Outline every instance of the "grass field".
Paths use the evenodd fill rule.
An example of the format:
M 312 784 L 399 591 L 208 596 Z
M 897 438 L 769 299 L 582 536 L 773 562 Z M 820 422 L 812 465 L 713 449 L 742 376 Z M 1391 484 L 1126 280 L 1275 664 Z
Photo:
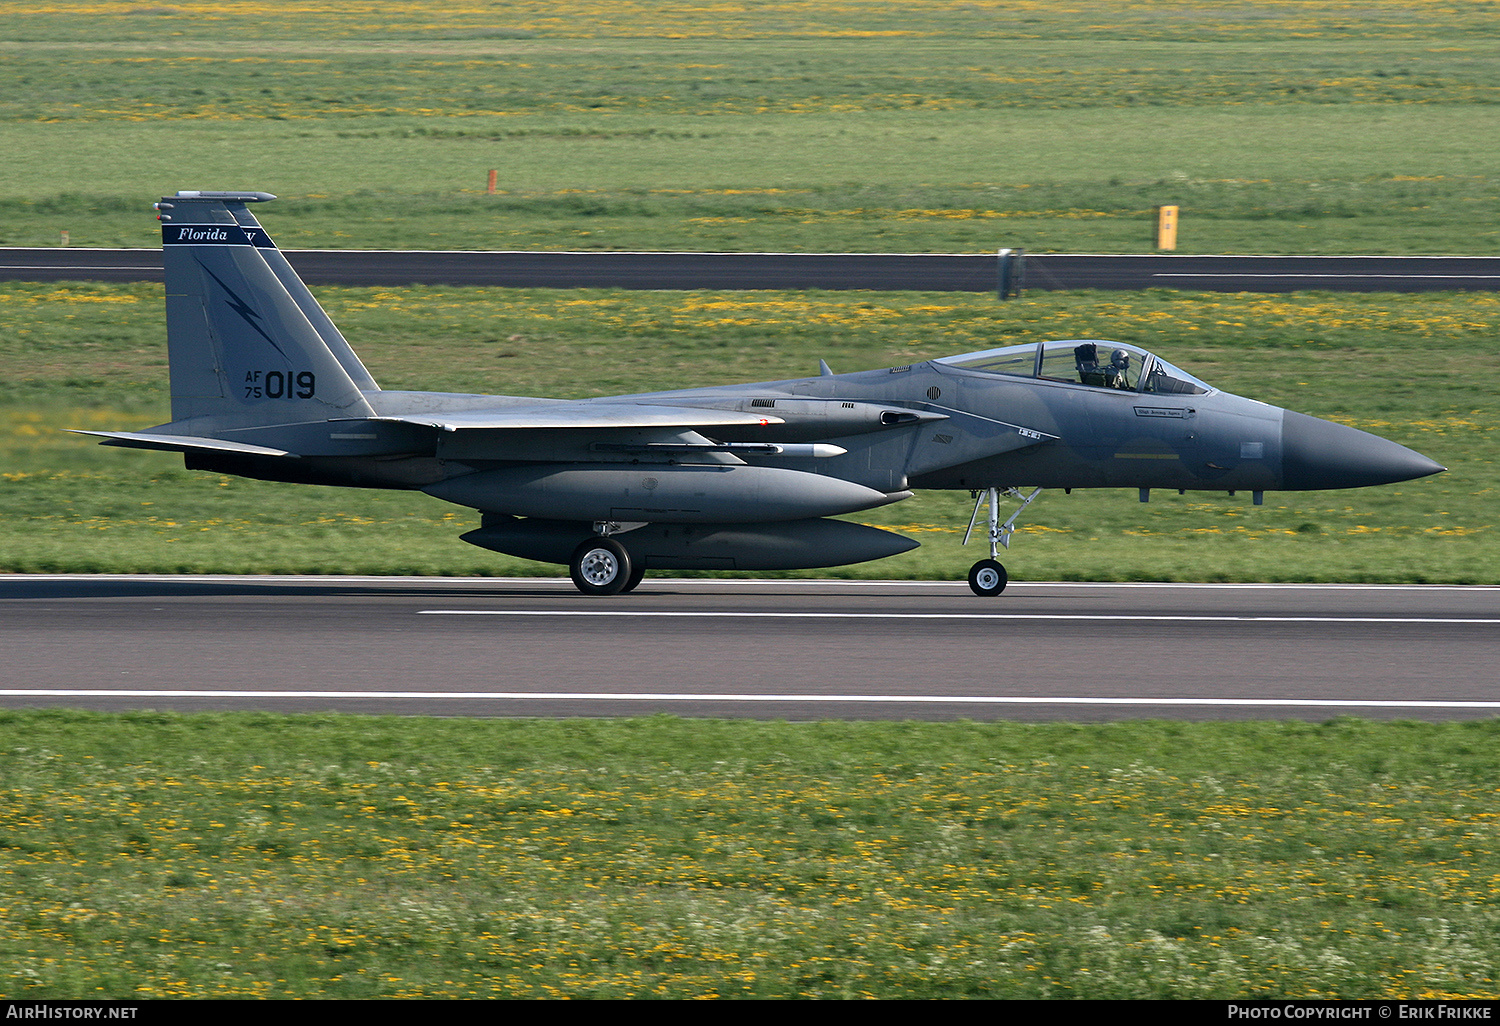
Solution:
M 1332 998 L 1495 998 L 1500 867 L 1495 838 L 1497 723 L 1037 725 L 997 724 L 770 724 L 679 720 L 561 721 L 0 712 L 0 997 L 33 998 L 315 997 Z
M 1014 245 L 1035 251 L 1134 252 L 1151 248 L 1153 207 L 1171 202 L 1184 208 L 1179 245 L 1185 252 L 1497 252 L 1494 140 L 1500 137 L 1500 50 L 1484 3 L 1243 3 L 1086 1 L 1078 4 L 825 2 L 730 4 L 265 4 L 22 3 L 8 4 L 8 39 L 0 43 L 0 245 L 49 245 L 155 245 L 148 202 L 177 188 L 259 188 L 283 195 L 295 223 L 282 244 L 308 247 L 979 251 Z M 490 168 L 499 171 L 500 196 L 482 196 Z

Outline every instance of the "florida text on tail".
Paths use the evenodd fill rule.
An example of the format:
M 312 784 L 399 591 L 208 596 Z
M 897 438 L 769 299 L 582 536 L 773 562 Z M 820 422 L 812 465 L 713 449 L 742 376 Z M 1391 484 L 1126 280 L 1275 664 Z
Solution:
M 1044 488 L 1136 488 L 1144 502 L 1153 487 L 1253 493 L 1379 485 L 1437 473 L 1444 468 L 1410 449 L 1370 434 L 1219 391 L 1145 350 L 1125 343 L 1074 339 L 1012 346 L 876 370 L 836 375 L 821 361 L 816 375 L 789 380 L 573 401 L 524 397 L 382 390 L 252 213 L 249 205 L 274 199 L 265 192 L 192 192 L 166 197 L 158 205 L 163 237 L 172 420 L 142 432 L 100 432 L 106 444 L 182 452 L 187 467 L 269 480 L 343 486 L 413 489 L 480 511 L 482 524 L 463 540 L 510 555 L 567 565 L 578 588 L 593 595 L 630 591 L 648 569 L 770 570 L 835 566 L 892 556 L 918 545 L 902 535 L 834 518 L 907 498 L 919 488 L 965 489 L 976 498 L 971 534 L 985 511 L 990 553 L 968 575 L 976 594 L 998 594 L 1007 582 L 998 549 L 1008 546 L 1017 516 Z M 1000 497 L 1019 499 L 1019 509 L 1001 522 Z

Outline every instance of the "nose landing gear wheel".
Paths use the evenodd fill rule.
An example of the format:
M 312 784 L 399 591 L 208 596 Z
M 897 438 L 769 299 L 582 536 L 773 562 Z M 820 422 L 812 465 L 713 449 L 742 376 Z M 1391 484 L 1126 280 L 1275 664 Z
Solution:
M 969 585 L 976 595 L 985 596 L 999 595 L 1005 588 L 1008 582 L 1008 575 L 1003 565 L 992 559 L 986 559 L 975 563 L 971 568 L 968 575 Z
M 632 575 L 632 565 L 628 554 L 622 545 L 609 537 L 595 537 L 581 544 L 574 552 L 569 565 L 570 575 L 576 587 L 586 595 L 613 595 L 628 589 Z

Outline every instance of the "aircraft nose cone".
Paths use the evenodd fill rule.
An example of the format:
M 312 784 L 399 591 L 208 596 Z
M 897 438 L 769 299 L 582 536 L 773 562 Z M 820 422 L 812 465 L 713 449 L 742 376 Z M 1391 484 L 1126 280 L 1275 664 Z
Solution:
M 1283 488 L 1289 490 L 1314 490 L 1373 486 L 1424 477 L 1447 469 L 1425 456 L 1399 444 L 1363 431 L 1291 411 L 1285 411 L 1282 428 Z

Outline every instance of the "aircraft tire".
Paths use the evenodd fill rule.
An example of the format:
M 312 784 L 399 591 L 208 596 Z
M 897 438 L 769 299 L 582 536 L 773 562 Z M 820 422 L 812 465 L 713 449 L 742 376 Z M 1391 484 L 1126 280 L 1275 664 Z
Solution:
M 1003 592 L 1008 582 L 1008 575 L 1003 565 L 995 560 L 986 559 L 975 563 L 971 568 L 968 575 L 969 586 L 976 595 L 985 596 L 995 596 Z
M 570 576 L 578 590 L 589 595 L 612 595 L 627 590 L 633 571 L 629 555 L 621 544 L 608 537 L 595 537 L 581 544 L 574 552 L 569 565 Z
M 641 582 L 644 576 L 645 570 L 644 562 L 633 565 L 630 574 L 625 584 L 620 593 L 624 594 L 632 592 Z

